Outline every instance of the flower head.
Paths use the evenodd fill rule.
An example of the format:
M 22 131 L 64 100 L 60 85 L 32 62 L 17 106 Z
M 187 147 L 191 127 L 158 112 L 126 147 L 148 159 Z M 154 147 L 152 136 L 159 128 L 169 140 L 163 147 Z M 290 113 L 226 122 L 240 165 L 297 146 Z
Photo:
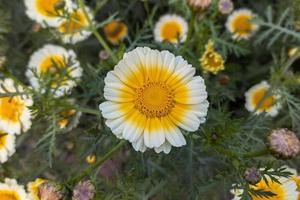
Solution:
M 74 189 L 73 193 L 72 200 L 92 200 L 94 198 L 95 194 L 95 187 L 91 182 L 90 180 L 85 180 L 87 181 L 82 181 L 77 184 Z
M 299 140 L 295 134 L 295 133 L 285 128 L 280 128 L 282 129 L 277 129 L 272 131 L 268 138 L 268 142 L 270 150 L 274 153 L 275 153 L 276 156 L 286 158 L 290 158 L 294 157 L 299 154 L 300 150 L 300 144 Z
M 75 43 L 80 42 L 86 39 L 91 35 L 91 31 L 86 28 L 89 26 L 89 20 L 87 19 L 89 18 L 92 22 L 94 19 L 93 15 L 89 7 L 85 6 L 85 10 L 88 16 L 89 17 L 86 16 L 84 11 L 80 8 L 74 8 L 70 11 L 69 18 L 60 21 L 60 23 L 58 27 L 58 31 L 61 35 L 62 39 L 64 43 L 68 43 L 75 44 Z
M 248 168 L 247 170 L 246 168 L 246 172 L 245 170 L 244 176 L 248 183 L 252 184 L 253 185 L 254 185 L 260 181 L 262 177 L 259 170 L 255 168 Z
M 172 146 L 179 147 L 185 145 L 186 141 L 179 127 L 188 131 L 196 131 L 201 123 L 205 122 L 208 106 L 206 87 L 203 79 L 199 76 L 195 76 L 195 69 L 190 65 L 180 56 L 176 57 L 171 53 L 167 51 L 162 52 L 145 47 L 143 48 L 139 47 L 125 54 L 123 59 L 116 65 L 113 71 L 109 71 L 105 79 L 104 96 L 107 101 L 100 104 L 100 109 L 104 118 L 106 118 L 106 124 L 118 138 L 123 138 L 131 142 L 135 150 L 143 152 L 148 148 L 153 149 L 158 153 L 161 152 L 169 153 Z
M 37 178 L 35 181 L 31 182 L 30 181 L 27 185 L 27 189 L 32 200 L 42 200 L 39 197 L 39 189 L 40 185 L 41 185 L 46 182 L 48 181 L 44 179 Z
M 62 18 L 59 16 L 62 14 L 62 10 L 64 9 L 68 9 L 68 7 L 70 4 L 70 0 L 24 0 L 24 1 L 26 8 L 26 13 L 28 17 L 37 22 L 43 26 L 48 25 L 46 26 L 56 27 L 58 26 Z
M 260 179 L 260 181 L 254 185 L 250 185 L 251 190 L 263 190 L 263 191 L 272 193 L 276 196 L 271 197 L 273 198 L 268 198 L 250 193 L 252 200 L 264 200 L 276 198 L 276 200 L 297 200 L 299 192 L 297 190 L 297 186 L 295 182 L 295 181 L 288 179 L 284 177 L 279 177 L 278 182 L 273 181 L 268 177 L 265 178 L 267 179 Z M 234 196 L 233 200 L 240 200 L 242 199 L 241 195 L 243 194 L 243 189 L 235 189 L 231 190 L 231 192 Z
M 10 134 L 19 134 L 23 131 L 27 131 L 31 126 L 31 120 L 32 116 L 29 107 L 33 105 L 33 102 L 31 97 L 27 95 L 19 95 L 12 97 L 0 97 L 0 126 L 3 132 Z M 24 88 L 19 85 L 17 86 L 12 79 L 6 79 L 0 82 L 1 87 L 0 88 L 0 93 L 4 94 L 8 92 L 11 93 L 24 92 Z
M 233 11 L 234 7 L 234 5 L 232 1 L 233 0 L 219 0 L 218 5 L 218 10 L 223 14 L 229 14 Z
M 7 134 L 0 131 L 0 163 L 3 163 L 7 161 L 8 159 L 8 157 L 12 156 L 15 152 L 15 135 L 13 134 Z
M 62 200 L 64 195 L 64 192 L 62 186 L 56 183 L 49 181 L 47 181 L 39 185 L 38 190 L 38 192 L 40 200 Z
M 271 91 L 269 91 L 270 87 L 270 86 L 266 81 L 262 81 L 262 82 L 253 86 L 245 93 L 246 101 L 245 108 L 250 112 L 255 112 L 255 114 L 261 114 L 259 113 L 265 112 L 269 115 L 275 117 L 278 113 L 278 111 L 281 107 L 280 103 L 278 102 L 279 96 L 271 93 Z M 267 94 L 270 93 L 272 94 Z
M 0 182 L 0 199 L 3 200 L 29 200 L 28 196 L 24 188 L 24 186 L 18 184 L 16 180 L 14 179 L 5 178 L 4 183 Z
M 224 60 L 222 56 L 218 53 L 215 50 L 213 41 L 210 40 L 206 46 L 206 49 L 200 60 L 201 65 L 204 71 L 206 72 L 210 72 L 214 74 L 216 74 L 220 71 L 224 70 Z
M 40 89 L 40 78 L 48 74 L 52 74 L 51 86 L 55 92 L 55 96 L 61 96 L 71 91 L 72 88 L 76 86 L 76 81 L 74 80 L 79 80 L 82 74 L 82 69 L 79 65 L 79 63 L 77 60 L 75 52 L 71 50 L 67 50 L 62 47 L 54 45 L 48 44 L 43 47 L 35 52 L 31 56 L 26 74 L 33 88 Z M 37 73 L 38 77 L 35 77 Z
M 86 161 L 88 164 L 92 164 L 96 162 L 97 158 L 95 154 L 91 154 L 86 157 Z
M 173 14 L 174 15 L 166 14 L 159 19 L 155 26 L 154 31 L 154 36 L 156 41 L 159 42 L 165 42 L 165 41 L 170 43 L 175 44 L 179 42 L 184 42 L 186 39 L 188 31 L 188 26 L 186 21 L 180 16 Z
M 107 40 L 113 44 L 117 44 L 121 41 L 127 36 L 128 30 L 128 29 L 125 23 L 118 21 L 115 20 L 111 22 L 104 26 L 104 32 L 107 39 Z
M 232 34 L 232 38 L 237 40 L 244 39 L 248 39 L 257 31 L 258 27 L 259 26 L 251 21 L 255 16 L 252 12 L 251 10 L 245 9 L 241 9 L 234 11 L 228 18 L 226 24 L 226 26 L 229 32 Z
M 197 9 L 201 9 L 203 10 L 207 8 L 211 5 L 211 0 L 187 0 L 188 5 L 189 5 L 194 8 Z

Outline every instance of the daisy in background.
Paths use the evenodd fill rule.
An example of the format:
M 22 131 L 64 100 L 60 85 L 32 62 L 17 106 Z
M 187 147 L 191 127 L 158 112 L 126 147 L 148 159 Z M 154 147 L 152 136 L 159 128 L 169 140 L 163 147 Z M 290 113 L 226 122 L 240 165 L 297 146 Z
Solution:
M 201 123 L 205 123 L 208 107 L 206 87 L 203 79 L 199 76 L 195 76 L 196 70 L 180 56 L 176 57 L 168 51 L 161 51 L 155 50 L 145 47 L 139 47 L 125 54 L 123 58 L 115 67 L 113 71 L 109 71 L 105 79 L 104 96 L 106 101 L 100 104 L 100 109 L 104 118 L 106 118 L 106 124 L 118 138 L 123 138 L 131 142 L 135 150 L 143 152 L 148 148 L 153 149 L 158 153 L 160 152 L 169 153 L 172 146 L 179 147 L 186 145 L 186 141 L 182 133 L 181 129 L 191 132 L 198 130 Z
M 24 188 L 24 186 L 18 184 L 16 180 L 14 179 L 5 178 L 4 182 L 0 182 L 0 199 L 3 200 L 30 200 Z
M 29 196 L 31 199 L 32 200 L 41 200 L 39 196 L 39 187 L 46 182 L 47 182 L 47 180 L 39 178 L 38 177 L 35 181 L 31 182 L 30 181 L 27 185 L 27 189 L 29 194 Z
M 60 15 L 61 15 L 64 9 L 67 10 L 69 9 L 72 3 L 71 0 L 24 0 L 24 1 L 26 8 L 26 13 L 28 17 L 37 22 L 43 26 L 47 25 L 48 26 L 53 27 L 57 27 L 62 19 Z
M 186 39 L 188 31 L 188 25 L 186 21 L 180 16 L 175 14 L 166 14 L 159 19 L 154 28 L 154 36 L 156 41 L 159 42 L 168 42 L 174 44 L 178 43 L 179 42 L 184 42 Z
M 12 134 L 0 133 L 0 163 L 3 163 L 7 161 L 8 159 L 8 157 L 12 156 L 15 152 L 15 134 Z
M 86 39 L 92 34 L 91 30 L 88 29 L 89 25 L 89 21 L 90 19 L 92 23 L 94 22 L 94 18 L 91 10 L 89 7 L 85 6 L 85 10 L 88 16 L 88 19 L 87 17 L 82 9 L 77 7 L 78 6 L 74 4 L 74 5 L 67 18 L 63 19 L 60 23 L 58 27 L 58 32 L 59 32 L 64 43 L 69 43 L 74 44 L 78 42 L 80 42 Z
M 11 97 L 0 97 L 0 126 L 3 132 L 10 134 L 20 134 L 22 131 L 25 132 L 31 127 L 31 120 L 32 116 L 29 107 L 33 105 L 33 102 L 31 97 L 27 95 L 18 95 Z M 4 95 L 8 93 L 20 93 L 24 92 L 24 88 L 19 85 L 17 86 L 12 79 L 5 79 L 0 82 L 0 93 Z
M 266 81 L 262 81 L 262 82 L 251 87 L 245 94 L 246 102 L 245 106 L 248 111 L 251 112 L 255 112 L 255 114 L 259 114 L 263 112 L 265 112 L 269 115 L 273 117 L 277 115 L 278 111 L 281 107 L 280 103 L 278 102 L 279 96 L 274 94 L 268 94 L 270 87 L 270 86 Z
M 114 20 L 109 23 L 105 25 L 103 29 L 106 37 L 108 41 L 112 43 L 113 44 L 117 44 L 121 41 L 126 37 L 128 33 L 128 29 L 126 25 L 122 22 Z
M 268 183 L 263 179 L 260 180 L 260 182 L 254 185 L 250 185 L 250 188 L 254 190 L 262 190 L 266 192 L 270 192 L 274 194 L 275 196 L 270 197 L 254 195 L 250 193 L 252 200 L 266 200 L 270 199 L 283 200 L 298 200 L 298 197 L 299 193 L 297 190 L 297 186 L 295 181 L 283 177 L 279 177 L 278 182 L 272 181 L 268 176 L 267 178 Z M 240 200 L 242 199 L 241 195 L 243 194 L 243 189 L 232 189 L 231 192 L 234 196 L 235 197 L 231 200 Z
M 201 65 L 204 72 L 210 72 L 214 74 L 216 74 L 220 71 L 224 70 L 225 69 L 224 64 L 224 60 L 222 56 L 222 55 L 215 51 L 214 46 L 214 42 L 211 40 L 209 40 L 206 46 L 206 49 L 200 60 Z
M 258 25 L 252 22 L 255 16 L 252 12 L 251 10 L 245 9 L 239 9 L 235 11 L 227 18 L 226 26 L 228 31 L 232 34 L 232 38 L 236 40 L 245 39 L 249 39 L 258 29 Z
M 35 52 L 31 56 L 26 74 L 31 84 L 34 89 L 40 89 L 40 79 L 47 73 L 53 74 L 53 79 L 51 83 L 51 86 L 54 91 L 56 96 L 58 97 L 70 92 L 72 88 L 76 86 L 76 81 L 78 81 L 82 74 L 82 69 L 79 62 L 77 60 L 76 53 L 72 50 L 67 50 L 62 47 L 54 45 L 48 44 L 43 47 Z

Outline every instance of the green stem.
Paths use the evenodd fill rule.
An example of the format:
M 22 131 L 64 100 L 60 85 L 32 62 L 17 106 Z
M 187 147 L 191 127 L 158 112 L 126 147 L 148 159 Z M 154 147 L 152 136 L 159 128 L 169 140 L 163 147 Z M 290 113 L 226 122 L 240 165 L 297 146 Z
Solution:
M 72 179 L 71 180 L 72 183 L 75 183 L 79 181 L 84 178 L 84 177 L 88 175 L 93 171 L 100 167 L 103 163 L 114 155 L 120 148 L 126 144 L 126 140 L 122 140 L 99 160 L 91 166 L 86 169 L 83 171 L 77 176 Z
M 102 46 L 108 53 L 111 57 L 116 64 L 118 61 L 117 57 L 115 55 L 111 49 L 107 44 L 103 38 L 99 33 L 94 25 L 87 12 L 85 8 L 85 6 L 83 0 L 77 0 L 80 7 L 83 11 L 86 18 L 89 24 L 90 29 L 95 36 L 98 41 Z
M 194 10 L 192 10 L 192 14 L 191 18 L 189 22 L 188 29 L 188 34 L 185 42 L 184 45 L 182 52 L 183 53 L 185 52 L 187 48 L 189 43 L 192 36 L 194 25 L 194 24 L 196 17 L 197 12 Z
M 98 109 L 95 110 L 95 109 L 86 108 L 82 107 L 75 107 L 75 109 L 84 113 L 95 115 L 99 115 L 100 113 Z
M 270 153 L 269 149 L 266 148 L 256 151 L 251 152 L 244 154 L 244 158 L 251 158 L 258 157 L 266 155 Z

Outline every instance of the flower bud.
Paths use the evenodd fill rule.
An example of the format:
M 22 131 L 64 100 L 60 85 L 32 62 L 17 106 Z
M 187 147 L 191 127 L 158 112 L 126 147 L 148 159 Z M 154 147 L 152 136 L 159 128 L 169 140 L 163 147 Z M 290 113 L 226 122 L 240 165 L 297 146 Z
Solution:
M 109 55 L 107 51 L 103 50 L 102 49 L 99 53 L 99 58 L 102 60 L 107 60 L 109 57 Z
M 193 8 L 197 9 L 201 9 L 203 10 L 207 8 L 211 5 L 211 0 L 187 0 L 188 5 L 192 7 Z
M 47 181 L 39 186 L 38 190 L 39 194 L 38 197 L 39 195 L 40 200 L 62 200 L 63 198 L 63 187 L 55 182 Z
M 96 162 L 96 155 L 95 154 L 91 154 L 86 157 L 86 161 L 88 164 L 92 164 Z
M 95 194 L 95 187 L 91 182 L 90 180 L 85 180 L 87 181 L 80 181 L 75 187 L 73 193 L 72 200 L 90 200 L 94 198 Z
M 232 1 L 230 0 L 219 0 L 218 6 L 218 10 L 223 14 L 225 14 L 223 15 L 229 14 L 233 11 L 234 7 L 234 5 Z
M 254 168 L 250 168 L 246 169 L 245 174 L 244 172 L 244 177 L 246 181 L 250 184 L 254 185 L 258 183 L 261 179 L 262 178 L 259 170 L 253 167 Z
M 280 158 L 292 158 L 296 156 L 299 153 L 300 149 L 300 144 L 299 140 L 295 134 L 295 133 L 285 128 L 280 128 L 282 129 L 277 129 L 272 131 L 268 138 L 269 147 L 270 149 L 275 155 L 276 156 Z

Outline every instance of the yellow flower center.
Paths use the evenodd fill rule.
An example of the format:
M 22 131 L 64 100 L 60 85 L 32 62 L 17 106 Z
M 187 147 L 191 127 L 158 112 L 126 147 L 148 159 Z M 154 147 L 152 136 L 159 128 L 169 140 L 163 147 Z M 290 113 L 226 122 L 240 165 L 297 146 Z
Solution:
M 219 56 L 219 54 L 216 54 L 218 53 L 211 51 L 213 52 L 208 52 L 206 56 L 207 62 L 208 65 L 213 68 L 219 68 L 222 64 L 223 66 L 223 63 Z
M 247 15 L 241 15 L 237 17 L 233 22 L 233 31 L 238 33 L 241 34 L 247 34 L 252 31 L 252 29 L 251 16 Z
M 8 97 L 2 97 L 4 98 L 0 98 L 0 118 L 4 119 L 5 120 L 10 121 L 14 123 L 19 122 L 22 114 L 25 107 L 23 102 L 20 97 L 12 97 L 14 98 Z
M 171 42 L 176 42 L 180 37 L 182 34 L 182 28 L 180 24 L 178 22 L 174 21 L 169 21 L 171 22 L 167 22 L 162 26 L 161 33 L 161 37 L 165 40 Z
M 63 75 L 57 70 L 59 69 L 63 69 L 66 67 L 66 63 L 64 58 L 61 56 L 57 55 L 53 55 L 46 58 L 41 63 L 39 67 L 39 73 L 41 74 L 46 73 L 50 73 L 54 75 L 51 85 L 54 87 L 58 86 L 57 85 L 57 81 L 58 83 L 59 81 L 62 86 L 68 78 L 66 74 L 64 78 L 60 77 Z
M 87 25 L 87 21 L 85 16 L 83 12 L 79 10 L 77 10 L 70 15 L 70 19 L 63 22 L 59 27 L 59 32 L 67 34 L 72 34 L 78 32 Z
M 141 87 L 136 90 L 136 93 L 135 106 L 140 112 L 148 117 L 162 117 L 168 115 L 171 111 L 174 106 L 174 95 L 172 90 L 171 90 L 169 86 L 162 82 L 147 82 Z
M 265 97 L 267 94 L 267 90 L 265 89 L 260 89 L 256 91 L 255 91 L 252 98 L 252 102 L 255 107 L 257 107 L 259 106 L 258 110 L 267 110 L 271 108 L 274 104 L 275 103 L 275 99 L 274 96 L 271 96 Z
M 268 180 L 268 184 L 262 179 L 259 183 L 254 186 L 252 186 L 252 189 L 259 190 L 263 190 L 267 192 L 270 192 L 274 194 L 274 196 L 268 198 L 261 196 L 256 196 L 251 194 L 252 200 L 266 200 L 270 199 L 275 200 L 284 200 L 286 199 L 284 189 L 283 189 L 281 184 L 276 182 L 274 182 L 270 180 Z
M 5 190 L 0 190 L 0 199 L 3 200 L 21 200 L 20 196 L 15 191 Z
M 5 148 L 6 147 L 7 139 L 7 134 L 2 134 L 1 132 L 0 137 L 0 150 Z
M 56 6 L 58 5 L 60 5 L 58 4 L 62 2 L 62 0 L 36 0 L 36 7 L 39 12 L 43 15 L 49 17 L 53 17 L 57 16 Z
M 117 43 L 118 42 L 126 36 L 127 32 L 127 27 L 124 23 L 116 21 L 112 21 L 104 27 L 104 32 L 108 40 L 113 43 Z

